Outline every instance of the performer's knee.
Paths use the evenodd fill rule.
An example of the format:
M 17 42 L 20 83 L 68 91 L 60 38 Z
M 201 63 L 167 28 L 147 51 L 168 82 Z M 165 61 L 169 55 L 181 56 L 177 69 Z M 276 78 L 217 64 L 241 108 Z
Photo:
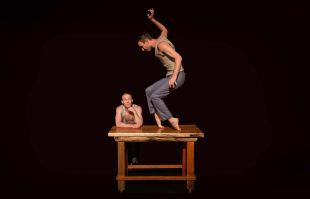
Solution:
M 151 95 L 151 88 L 149 87 L 148 86 L 145 90 L 146 95 L 149 96 Z

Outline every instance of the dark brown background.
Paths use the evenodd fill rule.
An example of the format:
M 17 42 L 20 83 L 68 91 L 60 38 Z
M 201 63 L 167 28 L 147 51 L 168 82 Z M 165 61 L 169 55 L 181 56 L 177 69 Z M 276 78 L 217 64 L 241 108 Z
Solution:
M 116 169 L 116 146 L 114 140 L 106 136 L 114 121 L 115 108 L 120 102 L 120 96 L 125 91 L 132 93 L 135 103 L 142 106 L 145 124 L 155 124 L 148 113 L 144 91 L 146 87 L 164 75 L 163 69 L 152 53 L 144 55 L 135 44 L 139 32 L 148 31 L 155 37 L 160 33 L 145 16 L 147 8 L 154 7 L 156 18 L 167 26 L 170 38 L 183 58 L 187 79 L 183 87 L 166 99 L 171 111 L 181 119 L 181 124 L 195 124 L 206 133 L 206 139 L 199 141 L 196 146 L 196 173 L 198 178 L 196 195 L 263 195 L 269 191 L 276 195 L 298 194 L 303 192 L 306 186 L 302 181 L 309 177 L 309 150 L 306 118 L 309 108 L 306 98 L 306 38 L 305 7 L 300 3 L 234 1 L 230 3 L 192 1 L 188 2 L 140 1 L 113 2 L 95 1 L 30 1 L 24 2 L 12 1 L 1 3 L 1 51 L 3 63 L 1 67 L 2 94 L 4 115 L 2 136 L 4 157 L 3 179 L 6 185 L 5 190 L 12 194 L 22 193 L 37 196 L 63 193 L 76 196 L 94 194 L 104 197 L 108 194 L 118 195 L 115 181 Z M 166 144 L 154 143 L 142 146 L 141 162 L 177 162 L 179 157 L 178 145 L 172 147 Z

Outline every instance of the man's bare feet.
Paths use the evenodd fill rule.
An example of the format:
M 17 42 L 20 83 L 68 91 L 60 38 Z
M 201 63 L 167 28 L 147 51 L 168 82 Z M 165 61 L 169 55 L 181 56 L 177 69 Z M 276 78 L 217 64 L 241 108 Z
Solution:
M 177 118 L 170 118 L 168 119 L 172 127 L 177 130 L 181 130 L 181 128 L 179 126 L 179 119 Z
M 159 116 L 156 112 L 155 115 L 154 113 L 155 118 L 158 128 L 164 129 L 163 128 L 165 127 L 163 126 L 162 126 L 160 117 Z

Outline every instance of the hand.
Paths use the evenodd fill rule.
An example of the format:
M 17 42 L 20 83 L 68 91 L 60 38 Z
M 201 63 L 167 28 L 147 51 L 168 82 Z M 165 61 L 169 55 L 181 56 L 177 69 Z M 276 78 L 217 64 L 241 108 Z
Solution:
M 154 9 L 152 8 L 150 9 L 148 9 L 147 17 L 151 20 L 152 18 L 153 20 L 154 14 Z
M 134 124 L 133 123 L 132 128 L 140 128 L 140 125 L 136 124 Z
M 128 110 L 129 111 L 134 113 L 135 111 L 135 109 L 133 107 L 129 107 Z
M 176 79 L 174 76 L 170 78 L 169 83 L 169 88 L 175 88 L 177 84 Z

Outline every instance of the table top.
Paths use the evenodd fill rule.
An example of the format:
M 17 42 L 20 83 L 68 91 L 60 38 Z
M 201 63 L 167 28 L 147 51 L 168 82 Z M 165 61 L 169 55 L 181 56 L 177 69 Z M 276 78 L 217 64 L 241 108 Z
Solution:
M 170 137 L 191 138 L 204 137 L 204 133 L 195 125 L 180 125 L 181 130 L 176 130 L 170 127 L 166 127 L 163 129 L 158 128 L 156 125 L 145 125 L 140 128 L 137 129 L 133 128 L 126 128 L 113 126 L 108 133 L 109 138 L 110 137 Z

